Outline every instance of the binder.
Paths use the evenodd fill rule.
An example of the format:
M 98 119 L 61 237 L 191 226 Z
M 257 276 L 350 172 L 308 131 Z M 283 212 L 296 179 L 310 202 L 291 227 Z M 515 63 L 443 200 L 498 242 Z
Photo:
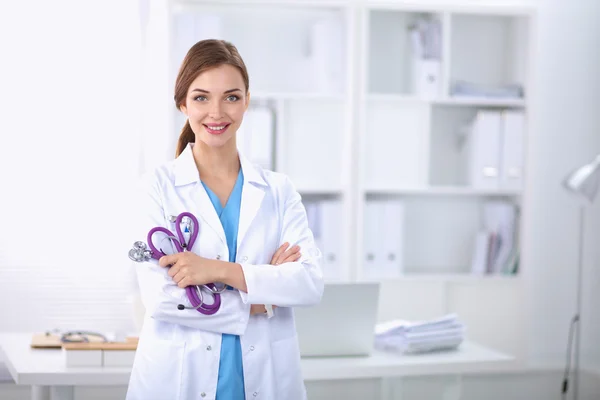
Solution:
M 478 110 L 477 114 L 471 126 L 467 147 L 468 166 L 467 169 L 468 183 L 471 187 L 479 189 L 499 189 L 500 161 L 500 155 L 502 132 L 502 117 L 500 111 Z
M 524 141 L 525 116 L 523 111 L 513 110 L 505 110 L 502 115 L 502 124 L 503 128 L 502 143 L 502 153 L 500 183 L 501 188 L 506 189 L 518 190 L 522 188 L 523 178 Z
M 343 278 L 341 262 L 342 250 L 342 234 L 341 227 L 343 226 L 342 222 L 342 205 L 340 200 L 325 200 L 320 202 L 319 207 L 321 242 L 323 247 L 321 251 L 323 255 L 322 259 L 324 279 L 331 281 L 339 280 Z
M 383 250 L 379 247 L 380 241 L 380 233 L 381 221 L 380 219 L 381 201 L 375 200 L 369 200 L 365 202 L 364 219 L 364 232 L 363 230 L 364 242 L 363 269 L 363 277 L 367 280 L 372 280 L 379 279 L 379 267 L 384 260 L 380 258 Z
M 309 228 L 313 234 L 315 245 L 320 251 L 323 255 L 325 253 L 322 236 L 322 231 L 321 227 L 322 225 L 321 210 L 320 203 L 315 201 L 308 201 L 303 204 L 305 204 L 305 208 L 307 215 L 307 219 Z M 325 274 L 324 258 L 321 261 L 323 270 Z
M 383 267 L 380 276 L 382 278 L 396 278 L 402 275 L 404 254 L 404 205 L 402 201 L 397 199 L 382 201 L 380 212 L 380 218 L 382 225 L 380 225 L 380 230 L 384 234 L 380 241 L 383 245 L 383 254 L 379 257 L 382 259 Z

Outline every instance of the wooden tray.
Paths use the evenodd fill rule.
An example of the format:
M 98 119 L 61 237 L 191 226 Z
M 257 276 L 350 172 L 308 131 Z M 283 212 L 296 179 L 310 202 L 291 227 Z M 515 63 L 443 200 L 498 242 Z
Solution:
M 83 346 L 83 348 L 88 347 L 91 345 L 111 345 L 107 347 L 115 347 L 115 349 L 119 347 L 113 345 L 118 345 L 126 347 L 126 349 L 136 349 L 139 338 L 137 337 L 127 337 L 125 341 L 117 343 L 113 342 L 102 342 L 100 338 L 96 337 L 90 337 L 90 342 L 84 343 L 62 343 L 60 339 L 62 336 L 55 334 L 49 334 L 41 333 L 39 334 L 34 334 L 31 343 L 31 348 L 60 349 L 68 345 L 70 347 L 73 345 Z
M 137 350 L 137 342 L 88 342 L 86 343 L 64 343 L 62 346 L 63 349 L 68 350 Z

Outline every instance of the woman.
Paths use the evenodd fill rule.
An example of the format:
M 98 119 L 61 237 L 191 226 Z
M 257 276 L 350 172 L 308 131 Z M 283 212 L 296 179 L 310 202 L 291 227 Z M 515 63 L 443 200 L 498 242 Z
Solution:
M 187 210 L 199 218 L 199 236 L 191 251 L 162 257 L 158 263 L 143 263 L 136 266 L 139 285 L 146 313 L 127 394 L 129 400 L 218 399 L 305 399 L 306 395 L 300 368 L 300 358 L 292 307 L 314 305 L 320 301 L 324 288 L 320 263 L 320 254 L 308 225 L 302 199 L 286 176 L 254 166 L 237 151 L 236 134 L 249 103 L 249 79 L 244 63 L 233 44 L 219 40 L 205 40 L 194 45 L 185 57 L 178 74 L 175 87 L 175 104 L 188 118 L 178 142 L 176 159 L 163 165 L 143 178 L 140 205 L 143 215 L 137 227 L 142 238 L 155 226 L 175 227 L 169 218 Z M 185 286 L 221 282 L 231 287 L 221 295 L 221 308 L 213 315 L 205 315 L 193 309 L 177 310 L 177 304 L 186 303 Z M 264 304 L 276 304 L 273 317 L 267 317 Z

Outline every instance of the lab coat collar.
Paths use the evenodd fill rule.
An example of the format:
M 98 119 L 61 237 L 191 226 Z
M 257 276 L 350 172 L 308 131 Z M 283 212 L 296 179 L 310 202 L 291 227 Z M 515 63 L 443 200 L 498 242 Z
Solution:
M 238 154 L 244 177 L 244 183 L 242 187 L 242 199 L 239 218 L 237 248 L 238 250 L 250 228 L 252 222 L 256 216 L 260 207 L 265 194 L 264 187 L 268 186 L 259 169 L 255 166 L 238 150 Z M 200 182 L 199 174 L 194 159 L 192 151 L 193 144 L 191 142 L 175 161 L 175 185 L 178 186 Z M 197 197 L 199 204 L 200 216 L 217 234 L 223 244 L 227 246 L 226 236 L 222 225 L 209 197 L 205 190 L 200 190 Z
M 181 186 L 200 181 L 198 170 L 194 160 L 192 150 L 194 143 L 189 143 L 181 154 L 175 161 L 175 186 Z M 238 150 L 238 154 L 245 181 L 246 182 L 254 183 L 260 185 L 267 186 L 267 184 L 259 170 Z

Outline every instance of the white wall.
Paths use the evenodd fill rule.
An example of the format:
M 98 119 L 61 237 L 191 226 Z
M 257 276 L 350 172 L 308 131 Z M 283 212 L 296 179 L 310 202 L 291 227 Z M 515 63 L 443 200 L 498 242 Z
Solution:
M 530 317 L 529 353 L 533 359 L 562 363 L 565 355 L 569 321 L 575 309 L 577 238 L 577 203 L 559 187 L 560 180 L 574 167 L 589 160 L 600 151 L 600 121 L 597 110 L 600 87 L 600 57 L 594 49 L 600 48 L 600 8 L 598 2 L 589 0 L 576 2 L 540 1 L 539 42 L 534 80 L 536 87 L 536 111 L 534 135 L 532 146 L 538 150 L 532 154 L 530 183 L 529 224 L 531 229 L 526 236 L 530 257 L 527 263 L 531 269 L 527 271 Z M 592 335 L 598 331 L 598 319 L 584 321 L 585 354 L 589 353 Z M 587 289 L 598 288 L 598 274 L 591 275 L 591 265 L 586 271 Z M 599 303 L 596 289 L 596 299 L 586 296 L 586 307 Z M 588 242 L 593 243 L 600 239 L 597 228 L 589 232 L 595 234 Z M 599 221 L 596 212 L 595 222 L 596 228 Z M 586 249 L 590 255 L 592 248 Z
M 128 191 L 137 172 L 138 107 L 143 95 L 136 91 L 138 83 L 139 33 L 136 1 L 114 0 L 90 3 L 71 0 L 46 1 L 35 0 L 24 2 L 0 2 L 0 178 L 2 183 L 0 208 L 0 331 L 27 331 L 57 328 L 94 328 L 96 321 L 101 329 L 125 329 L 130 320 L 125 303 L 127 267 L 123 262 L 129 239 L 125 230 L 130 196 Z

